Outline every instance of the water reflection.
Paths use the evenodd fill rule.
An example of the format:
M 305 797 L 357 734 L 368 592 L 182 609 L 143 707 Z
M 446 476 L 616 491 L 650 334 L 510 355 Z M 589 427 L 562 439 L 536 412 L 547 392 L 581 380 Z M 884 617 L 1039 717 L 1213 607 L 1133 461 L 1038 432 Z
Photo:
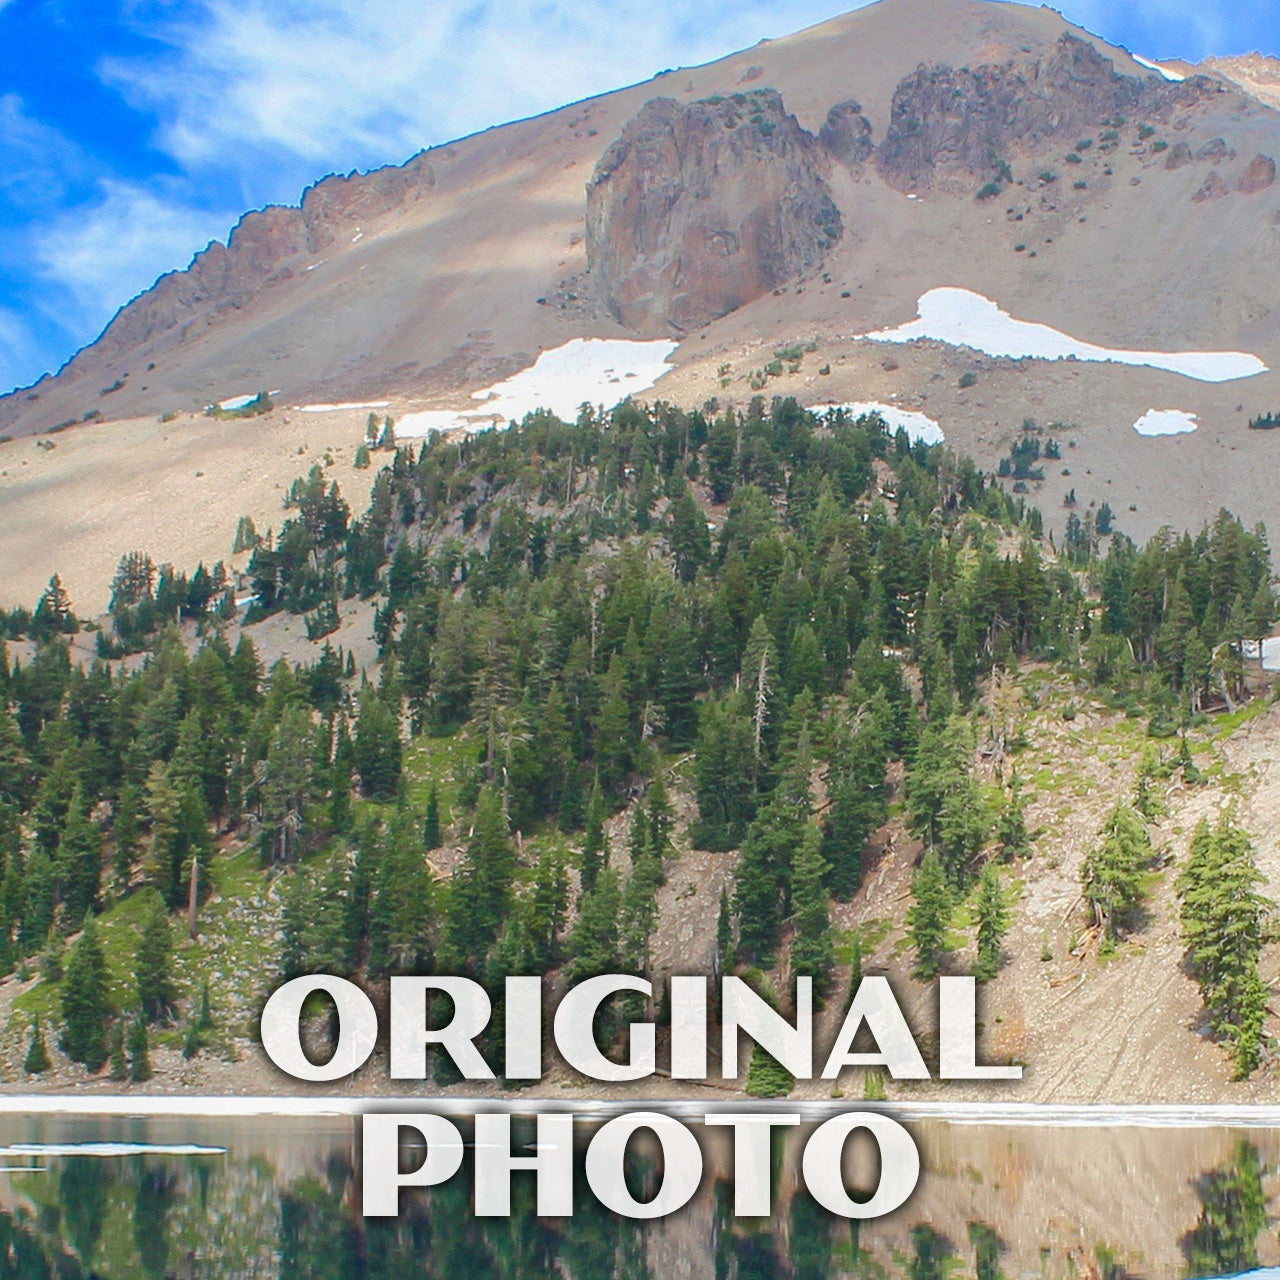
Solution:
M 802 1190 L 797 1171 L 803 1132 L 781 1133 L 774 1163 L 775 1213 L 767 1220 L 733 1218 L 729 1151 L 708 1134 L 708 1181 L 685 1211 L 642 1225 L 602 1211 L 582 1186 L 572 1220 L 544 1220 L 535 1215 L 532 1178 L 516 1177 L 510 1219 L 475 1219 L 464 1175 L 431 1194 L 408 1195 L 400 1219 L 367 1221 L 358 1214 L 357 1122 L 346 1119 L 99 1120 L 30 1117 L 0 1121 L 0 1144 L 42 1143 L 42 1155 L 7 1156 L 0 1177 L 0 1276 L 24 1280 L 195 1280 L 200 1276 L 232 1280 L 408 1280 L 825 1280 L 1122 1280 L 1126 1277 L 1182 1279 L 1238 1273 L 1280 1262 L 1275 1226 L 1280 1130 L 983 1127 L 930 1121 L 914 1124 L 925 1167 L 917 1194 L 894 1216 L 860 1226 L 830 1217 Z M 121 1143 L 217 1146 L 226 1151 L 189 1154 L 134 1149 L 127 1154 L 60 1155 L 49 1143 Z M 660 1174 L 643 1150 L 629 1173 L 637 1195 Z

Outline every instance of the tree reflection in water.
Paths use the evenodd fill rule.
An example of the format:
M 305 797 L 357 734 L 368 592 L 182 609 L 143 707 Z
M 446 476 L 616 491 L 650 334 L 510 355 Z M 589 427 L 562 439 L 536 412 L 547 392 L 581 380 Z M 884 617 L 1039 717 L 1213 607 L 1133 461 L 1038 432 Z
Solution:
M 472 1215 L 467 1178 L 460 1176 L 431 1195 L 407 1196 L 399 1220 L 363 1220 L 349 1136 L 335 1131 L 332 1143 L 296 1151 L 281 1142 L 277 1158 L 231 1153 L 222 1157 L 130 1156 L 119 1158 L 45 1157 L 42 1168 L 0 1174 L 0 1278 L 19 1280 L 579 1280 L 999 1280 L 1027 1274 L 1112 1280 L 1131 1275 L 1176 1280 L 1181 1256 L 1188 1277 L 1227 1275 L 1276 1261 L 1277 1243 L 1268 1232 L 1266 1178 L 1272 1167 L 1253 1142 L 1226 1137 L 1177 1151 L 1212 1149 L 1220 1162 L 1198 1173 L 1173 1159 L 1147 1159 L 1144 1169 L 1158 1168 L 1160 1184 L 1133 1188 L 1152 1214 L 1166 1214 L 1156 1234 L 1128 1208 L 1106 1222 L 1088 1215 L 1080 1189 L 1058 1173 L 1052 1204 L 1037 1176 L 1056 1150 L 1052 1131 L 1021 1133 L 1004 1147 L 1005 1164 L 998 1165 L 995 1145 L 948 1148 L 946 1164 L 927 1172 L 919 1193 L 888 1221 L 858 1224 L 832 1218 L 797 1185 L 786 1152 L 774 1164 L 776 1214 L 770 1219 L 737 1220 L 732 1215 L 732 1188 L 721 1180 L 680 1214 L 655 1223 L 637 1223 L 605 1212 L 581 1186 L 571 1220 L 538 1219 L 532 1178 L 515 1179 L 511 1218 L 481 1220 Z M 631 1190 L 641 1198 L 654 1193 L 659 1173 L 641 1154 L 631 1170 Z M 1269 1136 L 1256 1139 L 1270 1152 L 1280 1143 Z

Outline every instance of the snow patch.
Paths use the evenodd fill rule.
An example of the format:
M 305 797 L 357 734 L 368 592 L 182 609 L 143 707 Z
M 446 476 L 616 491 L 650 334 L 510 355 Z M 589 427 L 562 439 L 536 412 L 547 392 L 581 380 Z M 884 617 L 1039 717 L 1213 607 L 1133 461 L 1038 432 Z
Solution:
M 328 412 L 350 410 L 362 410 L 385 409 L 390 405 L 389 401 L 383 400 L 375 402 L 363 402 L 321 403 L 296 406 L 292 406 L 296 411 L 311 413 Z
M 396 424 L 397 437 L 419 437 L 438 431 L 461 429 L 468 431 L 483 430 L 500 423 L 518 421 L 537 409 L 547 409 L 566 421 L 573 421 L 583 403 L 612 407 L 624 397 L 611 388 L 627 380 L 626 394 L 638 394 L 651 388 L 670 368 L 668 358 L 679 344 L 666 340 L 576 339 L 541 354 L 533 366 L 472 395 L 477 407 L 460 410 L 433 410 L 407 414 Z
M 912 443 L 923 443 L 927 445 L 942 444 L 945 440 L 945 436 L 938 422 L 921 413 L 878 402 L 853 402 L 838 404 L 813 406 L 811 411 L 817 414 L 831 413 L 842 410 L 854 419 L 870 414 L 878 414 L 885 422 L 891 435 L 903 428 Z
M 352 238 L 351 243 L 358 243 L 363 237 L 363 231 L 358 231 Z
M 1158 63 L 1147 59 L 1139 55 L 1132 54 L 1133 60 L 1142 66 L 1159 74 L 1165 79 L 1172 82 L 1181 82 L 1187 79 L 1184 75 L 1165 67 Z
M 993 357 L 1106 362 L 1161 369 L 1204 382 L 1224 382 L 1267 372 L 1267 367 L 1256 355 L 1238 352 L 1161 352 L 1115 349 L 1080 341 L 1048 325 L 1017 320 L 985 296 L 963 288 L 946 287 L 929 290 L 919 299 L 917 319 L 896 327 L 862 335 L 869 341 L 901 344 L 924 338 L 975 349 Z
M 1146 413 L 1134 423 L 1134 429 L 1138 434 L 1148 437 L 1170 436 L 1194 432 L 1198 427 L 1196 415 L 1182 410 L 1153 410 Z
M 234 411 L 245 407 L 257 399 L 258 393 L 247 393 L 234 396 L 219 402 L 217 408 L 223 411 Z
M 24 1157 L 75 1156 L 112 1157 L 139 1155 L 174 1155 L 181 1156 L 226 1154 L 226 1148 L 185 1143 L 169 1144 L 109 1141 L 104 1142 L 56 1143 L 21 1143 L 0 1147 L 0 1157 Z

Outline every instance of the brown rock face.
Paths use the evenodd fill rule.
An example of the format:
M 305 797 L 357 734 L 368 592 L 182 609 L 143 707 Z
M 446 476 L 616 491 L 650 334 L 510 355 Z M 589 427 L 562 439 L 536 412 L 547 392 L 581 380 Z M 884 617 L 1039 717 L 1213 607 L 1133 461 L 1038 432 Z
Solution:
M 1194 101 L 1207 89 L 1207 81 L 1196 79 L 1175 83 L 1122 76 L 1092 44 L 1065 33 L 1050 50 L 1038 57 L 973 68 L 923 65 L 899 84 L 893 97 L 889 127 L 878 157 L 883 178 L 899 190 L 938 186 L 962 191 L 1005 176 L 1007 161 L 1015 151 L 1033 151 L 1050 141 L 1072 139 L 1118 114 L 1140 112 L 1153 119 L 1173 105 Z
M 1184 141 L 1179 141 L 1172 146 L 1166 158 L 1165 165 L 1166 170 L 1177 170 L 1191 163 L 1193 159 L 1193 155 L 1189 145 Z
M 1250 163 L 1238 183 L 1237 190 L 1243 194 L 1255 194 L 1271 187 L 1275 183 L 1277 172 L 1276 160 L 1268 156 L 1259 153 Z
M 586 240 L 589 269 L 614 317 L 642 334 L 690 329 L 725 314 L 816 267 L 842 233 L 841 217 L 821 173 L 826 159 L 816 139 L 802 129 L 774 90 L 762 89 L 682 106 L 666 97 L 650 100 L 601 159 L 587 188 Z
M 871 136 L 872 128 L 859 103 L 852 100 L 846 100 L 831 107 L 819 133 L 819 139 L 833 158 L 851 170 L 862 164 L 871 154 L 874 148 Z
M 188 269 L 165 274 L 152 288 L 121 309 L 95 345 L 95 355 L 107 361 L 138 346 L 159 332 L 182 325 L 184 330 L 201 328 L 214 316 L 243 304 L 244 299 L 274 280 L 291 276 L 288 260 L 301 252 L 319 253 L 346 232 L 428 193 L 436 180 L 424 152 L 404 164 L 367 173 L 327 177 L 306 190 L 299 208 L 272 206 L 245 214 L 230 233 L 226 246 L 216 241 L 195 256 Z
M 1201 203 L 1226 197 L 1229 193 L 1229 189 L 1215 169 L 1206 178 L 1202 185 L 1191 198 L 1193 203 Z
M 1202 145 L 1196 152 L 1196 159 L 1213 163 L 1218 163 L 1234 158 L 1236 153 L 1231 149 L 1223 138 L 1219 137 L 1210 140 Z

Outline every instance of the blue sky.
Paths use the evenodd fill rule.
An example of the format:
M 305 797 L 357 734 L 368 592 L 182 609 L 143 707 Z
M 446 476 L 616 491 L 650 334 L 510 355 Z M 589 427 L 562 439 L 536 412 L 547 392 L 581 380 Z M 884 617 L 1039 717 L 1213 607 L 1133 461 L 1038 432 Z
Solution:
M 0 391 L 34 381 L 96 335 L 120 305 L 229 229 L 244 210 L 273 202 L 296 203 L 304 186 L 327 173 L 402 161 L 423 147 L 645 78 L 668 66 L 696 64 L 859 6 L 851 0 L 712 0 L 677 7 L 668 0 L 633 0 L 623 9 L 593 0 L 81 0 L 0 0 Z M 1060 0 L 1067 17 L 1150 58 L 1248 51 L 1280 52 L 1276 0 Z M 619 36 L 619 12 L 626 14 L 626 38 Z

